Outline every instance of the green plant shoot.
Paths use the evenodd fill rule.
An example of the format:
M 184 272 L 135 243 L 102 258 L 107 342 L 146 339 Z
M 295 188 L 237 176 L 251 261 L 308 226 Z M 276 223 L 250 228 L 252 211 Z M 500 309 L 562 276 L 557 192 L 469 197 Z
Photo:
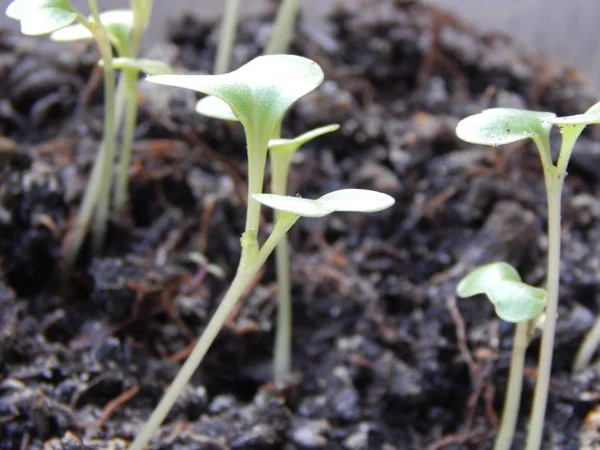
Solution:
M 115 111 L 115 123 L 118 130 L 123 125 L 123 136 L 120 155 L 118 175 L 114 186 L 113 210 L 118 213 L 123 212 L 127 201 L 128 177 L 137 113 L 137 83 L 140 71 L 150 75 L 172 73 L 171 67 L 160 61 L 145 59 L 138 59 L 137 54 L 150 17 L 152 1 L 131 1 L 131 9 L 105 11 L 101 14 L 100 18 L 119 57 L 113 59 L 113 68 L 123 70 L 117 89 Z M 75 24 L 52 33 L 51 38 L 56 41 L 70 41 L 93 38 L 88 30 L 79 24 Z M 102 216 L 108 217 L 109 189 L 103 191 L 101 204 L 103 208 L 98 215 L 103 220 Z M 108 184 L 112 182 L 109 177 Z M 102 66 L 104 61 L 99 61 Z
M 245 229 L 241 239 L 241 256 L 237 271 L 231 285 L 187 360 L 131 446 L 131 450 L 142 450 L 164 418 L 202 360 L 232 310 L 267 258 L 297 220 L 305 211 L 292 207 L 290 211 L 285 210 L 285 204 L 296 204 L 296 197 L 287 197 L 288 203 L 275 199 L 276 205 L 261 195 L 269 139 L 291 105 L 300 98 L 317 87 L 322 81 L 323 73 L 317 64 L 305 58 L 289 55 L 274 55 L 256 58 L 235 71 L 219 75 L 164 75 L 148 77 L 149 81 L 166 85 L 184 87 L 215 96 L 226 102 L 243 126 L 246 136 L 248 160 L 248 199 Z M 371 191 L 360 191 L 350 203 L 344 193 L 338 193 L 338 202 L 332 192 L 332 198 L 322 198 L 313 202 L 325 213 L 351 208 L 355 211 L 373 211 L 391 206 L 395 201 L 389 196 Z M 265 242 L 260 246 L 257 237 L 261 202 L 266 202 L 271 206 L 283 206 L 284 211 L 279 214 L 273 228 Z M 363 203 L 356 201 L 356 197 L 364 198 Z
M 554 113 L 502 108 L 489 109 L 460 121 L 456 129 L 457 136 L 468 142 L 495 146 L 515 142 L 529 138 L 536 144 L 541 160 L 547 196 L 548 210 L 548 250 L 545 318 L 538 368 L 538 378 L 535 391 L 526 445 L 526 450 L 539 450 L 542 440 L 544 418 L 547 404 L 557 311 L 560 268 L 560 235 L 561 199 L 566 170 L 574 145 L 583 129 L 589 123 L 600 123 L 600 102 L 583 114 L 565 117 L 556 117 Z M 504 280 L 494 288 L 486 291 L 491 298 L 507 297 L 510 291 L 517 296 L 537 294 L 540 306 L 543 295 L 542 291 L 534 291 L 519 284 L 520 280 Z M 553 161 L 550 144 L 550 131 L 553 125 L 559 126 L 562 134 L 562 143 L 556 162 Z M 514 345 L 527 346 L 527 333 L 520 330 L 518 325 Z M 514 425 L 504 443 L 496 441 L 496 450 L 509 448 L 514 431 Z
M 497 435 L 494 450 L 504 450 L 510 448 L 513 439 L 517 421 L 522 388 L 525 354 L 529 341 L 529 322 L 535 319 L 543 312 L 546 302 L 547 291 L 523 283 L 516 269 L 504 262 L 497 262 L 481 266 L 472 271 L 461 280 L 457 287 L 457 295 L 462 298 L 485 294 L 494 306 L 497 314 L 501 319 L 516 323 L 515 332 L 513 343 L 508 383 L 500 427 Z
M 273 367 L 275 381 L 285 377 L 291 370 L 291 332 L 292 326 L 291 287 L 289 277 L 289 254 L 287 238 L 283 238 L 276 248 L 276 273 L 278 285 L 278 310 Z M 321 135 L 337 130 L 339 125 L 328 125 L 305 133 L 293 139 L 279 139 L 280 126 L 276 126 L 273 133 L 276 138 L 269 141 L 271 169 L 271 192 L 280 195 L 286 195 L 289 168 L 293 155 L 298 148 L 307 142 Z M 197 112 L 206 116 L 223 120 L 234 121 L 238 120 L 227 103 L 215 96 L 208 96 L 197 102 L 196 107 Z
M 113 53 L 111 39 L 102 23 L 96 1 L 88 0 L 91 17 L 88 19 L 67 0 L 16 0 L 10 3 L 6 11 L 7 16 L 20 21 L 22 33 L 36 35 L 47 34 L 61 29 L 77 21 L 94 39 L 100 52 L 103 63 L 105 109 L 103 139 L 95 162 L 94 167 L 74 229 L 67 239 L 66 259 L 68 264 L 73 262 L 91 222 L 95 210 L 96 218 L 93 229 L 93 239 L 96 250 L 101 247 L 106 231 L 107 214 L 104 213 L 102 200 L 103 192 L 109 192 L 111 162 L 115 144 L 116 130 L 114 117 L 115 105 L 115 77 L 112 62 Z

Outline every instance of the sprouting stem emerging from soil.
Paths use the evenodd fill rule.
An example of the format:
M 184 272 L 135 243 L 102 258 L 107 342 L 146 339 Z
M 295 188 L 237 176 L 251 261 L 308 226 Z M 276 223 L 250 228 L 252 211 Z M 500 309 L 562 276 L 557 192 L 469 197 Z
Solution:
M 583 114 L 557 118 L 554 114 L 504 108 L 490 109 L 462 120 L 457 126 L 456 133 L 462 139 L 471 143 L 491 145 L 501 145 L 529 138 L 534 141 L 538 149 L 542 165 L 547 196 L 548 216 L 548 246 L 545 318 L 538 367 L 538 379 L 536 385 L 526 445 L 526 450 L 539 450 L 543 436 L 543 427 L 549 388 L 557 313 L 560 271 L 560 243 L 561 203 L 562 193 L 567 167 L 574 145 L 586 124 L 600 123 L 600 102 Z M 496 450 L 510 448 L 516 422 L 517 406 L 517 398 L 520 394 L 521 376 L 517 378 L 516 371 L 523 368 L 512 368 L 509 382 L 514 385 L 509 387 L 502 427 L 496 442 Z M 550 130 L 553 125 L 559 126 L 562 134 L 562 142 L 556 164 L 553 162 L 550 145 Z M 514 353 L 526 344 L 526 334 L 522 329 L 516 331 L 512 362 L 522 366 L 522 359 Z M 477 293 L 486 293 L 494 303 L 494 295 L 507 296 L 512 294 L 508 284 L 495 290 L 492 295 L 486 288 Z M 518 322 L 530 320 L 536 317 L 525 314 Z M 534 304 L 535 296 L 526 305 Z M 536 288 L 526 285 L 530 290 Z M 497 313 L 498 305 L 495 301 Z
M 323 72 L 317 64 L 305 58 L 289 55 L 273 55 L 256 58 L 234 72 L 220 75 L 164 75 L 147 78 L 152 82 L 191 89 L 214 96 L 227 104 L 230 109 L 225 109 L 227 114 L 233 114 L 243 125 L 246 137 L 248 156 L 248 200 L 245 229 L 241 239 L 241 257 L 233 282 L 184 365 L 133 443 L 130 450 L 142 450 L 165 417 L 207 352 L 230 313 L 260 268 L 276 246 L 299 217 L 320 217 L 336 211 L 379 211 L 392 205 L 395 201 L 390 196 L 372 191 L 350 189 L 332 192 L 316 200 L 270 194 L 261 194 L 269 139 L 287 111 L 295 101 L 317 87 L 322 82 Z M 264 244 L 259 246 L 258 235 L 261 203 L 279 211 L 274 227 Z
M 85 193 L 83 203 L 72 234 L 67 241 L 66 259 L 68 263 L 74 261 L 94 214 L 93 243 L 95 248 L 100 249 L 105 236 L 109 209 L 108 195 L 111 181 L 111 168 L 115 145 L 116 134 L 115 117 L 115 78 L 112 60 L 112 46 L 110 38 L 100 19 L 100 15 L 96 0 L 87 1 L 92 18 L 87 19 L 80 11 L 73 7 L 69 0 L 15 0 L 8 6 L 6 13 L 9 17 L 20 20 L 23 34 L 38 35 L 52 33 L 77 21 L 96 41 L 104 68 L 104 89 L 105 109 L 103 138 L 97 157 L 90 182 Z

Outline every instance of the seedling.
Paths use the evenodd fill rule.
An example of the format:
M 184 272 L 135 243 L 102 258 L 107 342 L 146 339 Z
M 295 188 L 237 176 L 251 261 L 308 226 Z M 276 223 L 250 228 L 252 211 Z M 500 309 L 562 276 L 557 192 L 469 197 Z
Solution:
M 505 321 L 516 323 L 507 389 L 500 428 L 497 435 L 494 450 L 505 450 L 510 448 L 517 422 L 522 386 L 525 353 L 530 339 L 529 334 L 532 322 L 540 317 L 546 305 L 547 292 L 542 289 L 530 286 L 522 282 L 517 270 L 505 262 L 498 262 L 484 265 L 472 271 L 460 281 L 457 287 L 457 295 L 462 298 L 485 294 L 494 306 L 498 316 Z
M 287 238 L 283 238 L 276 248 L 276 273 L 278 285 L 278 312 L 274 356 L 274 378 L 278 380 L 283 379 L 291 370 L 291 332 L 292 324 L 291 301 L 291 289 L 289 277 L 289 255 Z M 289 170 L 293 155 L 299 147 L 311 140 L 326 133 L 332 132 L 338 129 L 339 125 L 330 125 L 318 128 L 303 134 L 293 139 L 280 139 L 280 133 L 281 125 L 277 124 L 273 132 L 274 138 L 269 141 L 271 169 L 271 192 L 278 195 L 286 195 Z M 227 103 L 214 96 L 209 96 L 200 100 L 196 105 L 196 112 L 214 118 L 231 121 L 237 121 L 236 117 Z
M 241 239 L 241 256 L 236 274 L 227 292 L 184 365 L 131 446 L 131 450 L 142 450 L 156 429 L 161 423 L 209 349 L 230 313 L 267 258 L 300 216 L 319 217 L 335 211 L 379 211 L 392 205 L 395 201 L 390 196 L 372 191 L 358 190 L 336 191 L 317 200 L 312 200 L 262 193 L 267 150 L 272 133 L 294 102 L 317 87 L 323 79 L 323 72 L 317 64 L 305 58 L 291 55 L 273 55 L 256 58 L 234 72 L 218 75 L 165 75 L 149 77 L 149 81 L 171 86 L 183 87 L 217 97 L 227 103 L 234 115 L 243 125 L 247 143 L 248 167 L 248 199 L 245 229 Z M 279 210 L 274 226 L 262 247 L 257 240 L 261 202 Z
M 545 317 L 538 368 L 538 376 L 534 397 L 526 445 L 526 450 L 538 450 L 541 445 L 549 385 L 557 313 L 560 266 L 560 231 L 561 199 L 566 170 L 573 148 L 579 136 L 586 125 L 600 122 L 600 102 L 590 108 L 586 113 L 567 117 L 556 117 L 554 113 L 502 108 L 489 109 L 460 121 L 456 129 L 457 136 L 468 142 L 495 146 L 515 142 L 529 138 L 534 141 L 540 156 L 546 189 L 548 209 L 548 250 Z M 550 132 L 553 125 L 559 126 L 562 136 L 562 141 L 556 162 L 553 161 L 550 144 Z M 542 294 L 534 288 L 524 289 L 522 284 L 518 284 L 518 289 L 514 291 L 519 295 L 531 296 L 531 300 L 520 304 L 530 307 L 536 295 L 540 303 Z M 515 287 L 508 281 L 521 281 L 507 278 L 492 293 L 495 299 L 508 297 L 509 291 L 501 292 L 504 288 Z M 496 449 L 509 448 L 513 432 L 511 431 L 504 446 L 500 447 L 497 440 Z M 523 343 L 527 336 L 517 327 L 518 336 L 514 339 Z
M 131 153 L 137 116 L 137 82 L 140 71 L 149 74 L 164 74 L 172 71 L 168 65 L 160 61 L 145 59 L 136 59 L 142 39 L 149 22 L 152 5 L 152 1 L 135 0 L 131 2 L 132 9 L 106 11 L 100 14 L 100 18 L 115 49 L 118 57 L 113 59 L 113 67 L 123 71 L 117 88 L 114 118 L 117 129 L 123 125 L 123 138 L 120 156 L 118 176 L 115 185 L 113 203 L 114 212 L 123 212 L 127 200 L 128 170 L 130 165 Z M 80 24 L 75 24 L 53 32 L 50 38 L 56 41 L 63 42 L 94 38 L 89 31 Z M 106 221 L 108 217 L 109 189 L 104 189 L 101 195 L 101 212 L 97 213 L 98 221 Z M 111 171 L 102 173 L 107 177 L 106 184 L 111 185 Z M 109 162 L 112 166 L 112 157 Z M 101 59 L 100 64 L 105 65 Z
M 67 261 L 72 262 L 88 228 L 95 209 L 97 218 L 93 231 L 94 246 L 99 249 L 102 244 L 106 230 L 106 223 L 103 217 L 100 199 L 102 193 L 108 189 L 110 168 L 115 142 L 115 123 L 114 119 L 115 101 L 115 82 L 114 69 L 112 63 L 112 47 L 110 38 L 100 18 L 100 14 L 95 0 L 88 0 L 91 17 L 88 19 L 67 0 L 15 0 L 8 5 L 6 16 L 21 21 L 21 30 L 24 34 L 35 35 L 47 34 L 66 27 L 76 21 L 92 35 L 99 49 L 103 63 L 105 108 L 103 140 L 97 156 L 91 178 L 87 188 L 73 234 L 68 241 Z
M 89 0 L 91 16 L 87 18 L 67 0 L 14 0 L 7 9 L 6 15 L 20 21 L 23 33 L 36 35 L 52 33 L 51 38 L 57 41 L 70 41 L 82 39 L 94 39 L 100 50 L 104 76 L 105 102 L 104 134 L 75 225 L 66 241 L 65 257 L 68 266 L 73 264 L 93 219 L 93 243 L 96 250 L 100 249 L 104 240 L 108 220 L 116 133 L 125 110 L 125 124 L 119 174 L 114 193 L 114 208 L 120 212 L 126 203 L 127 177 L 137 111 L 136 86 L 139 70 L 155 73 L 159 70 L 164 73 L 165 67 L 147 60 L 135 60 L 141 40 L 149 21 L 153 0 L 131 0 L 131 10 L 118 10 L 99 13 L 95 0 Z M 122 68 L 124 72 L 115 95 L 115 68 Z M 121 59 L 113 60 L 112 45 Z

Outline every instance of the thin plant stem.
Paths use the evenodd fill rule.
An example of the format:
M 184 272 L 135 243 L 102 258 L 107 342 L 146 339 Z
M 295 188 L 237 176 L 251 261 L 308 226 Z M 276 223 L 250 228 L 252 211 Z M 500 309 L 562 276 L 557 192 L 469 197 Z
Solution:
M 77 20 L 91 32 L 99 48 L 104 65 L 103 71 L 104 75 L 105 99 L 104 135 L 94 162 L 91 175 L 78 213 L 73 231 L 66 242 L 65 255 L 66 266 L 69 267 L 73 265 L 78 255 L 92 220 L 101 192 L 109 189 L 104 176 L 107 163 L 111 163 L 107 154 L 110 150 L 111 144 L 106 144 L 112 141 L 113 153 L 116 129 L 117 112 L 115 112 L 115 105 L 123 104 L 123 89 L 118 89 L 115 97 L 115 91 L 114 70 L 112 70 L 112 48 L 108 37 L 101 26 L 91 24 L 79 11 Z M 94 22 L 99 23 L 99 14 L 96 6 Z M 90 0 L 90 10 L 92 7 L 94 2 Z M 113 76 L 107 75 L 107 67 L 109 72 Z M 95 239 L 100 239 L 99 234 Z M 113 107 L 109 108 L 112 103 Z
M 291 372 L 292 322 L 291 288 L 289 262 L 289 247 L 287 237 L 284 237 L 278 244 L 275 252 L 276 264 L 276 275 L 278 287 L 278 304 L 273 368 L 275 381 L 280 380 Z M 286 195 L 289 169 L 291 157 L 287 154 L 282 154 L 274 150 L 270 150 L 272 171 L 271 190 L 273 194 Z M 276 218 L 280 212 L 275 211 Z
M 508 382 L 500 427 L 495 441 L 494 450 L 509 450 L 513 440 L 518 417 L 521 396 L 525 355 L 528 343 L 528 321 L 516 323 L 512 351 Z
M 298 10 L 298 0 L 282 0 L 282 2 L 278 9 L 273 28 L 269 41 L 264 50 L 264 55 L 286 53 L 288 50 L 292 39 L 296 17 Z
M 583 370 L 589 363 L 600 342 L 600 316 L 598 316 L 591 330 L 586 335 L 576 354 L 573 365 L 572 370 L 574 373 Z
M 135 126 L 137 119 L 137 82 L 139 71 L 132 68 L 125 68 L 121 76 L 121 80 L 125 91 L 124 98 L 125 105 L 117 105 L 117 112 L 125 110 L 123 137 L 119 159 L 119 168 L 114 192 L 113 207 L 115 212 L 119 213 L 123 212 L 128 196 L 128 174 L 131 158 L 131 153 L 135 132 Z M 138 54 L 142 39 L 150 17 L 152 6 L 152 0 L 147 2 L 145 6 L 149 9 L 145 15 L 140 9 L 140 5 L 134 1 L 131 6 L 134 12 L 134 20 L 132 32 L 127 48 L 125 56 L 135 58 Z M 117 124 L 122 123 L 119 117 Z
M 128 195 L 128 175 L 131 158 L 131 152 L 135 135 L 135 126 L 137 119 L 137 82 L 139 71 L 132 68 L 125 68 L 121 76 L 124 84 L 125 96 L 125 112 L 123 136 L 121 151 L 119 161 L 119 167 L 117 179 L 114 192 L 114 208 L 115 212 L 120 213 L 124 210 Z
M 547 295 L 546 315 L 542 337 L 538 367 L 538 373 L 526 445 L 526 450 L 539 450 L 543 434 L 543 427 L 549 390 L 558 303 L 559 278 L 560 274 L 560 237 L 561 215 L 561 201 L 564 173 L 556 176 L 551 172 L 545 174 L 548 200 L 548 240 Z
M 550 381 L 556 323 L 557 317 L 560 274 L 561 218 L 561 205 L 562 193 L 567 165 L 576 140 L 583 129 L 582 125 L 573 129 L 563 129 L 562 143 L 558 158 L 557 165 L 548 167 L 544 164 L 544 177 L 547 195 L 548 215 L 548 231 L 547 290 L 547 303 L 545 311 L 545 320 L 541 343 L 538 366 L 538 376 L 535 389 L 525 450 L 539 450 L 541 445 Z
M 132 444 L 129 450 L 143 450 L 155 431 L 160 425 L 172 407 L 181 392 L 189 381 L 196 370 L 235 306 L 242 296 L 244 292 L 275 247 L 285 235 L 298 218 L 298 216 L 284 213 L 277 222 L 272 232 L 260 250 L 253 256 L 243 254 L 236 274 L 229 289 L 222 300 L 188 358 L 148 420 Z M 248 250 L 243 244 L 242 253 Z
M 229 71 L 230 64 L 233 46 L 236 36 L 236 31 L 239 13 L 240 0 L 226 0 L 224 10 L 223 20 L 220 30 L 214 69 L 214 74 L 221 74 Z
M 112 177 L 112 166 L 114 157 L 116 133 L 115 114 L 115 96 L 116 90 L 115 73 L 112 61 L 113 54 L 110 40 L 101 22 L 96 0 L 89 0 L 88 2 L 91 14 L 94 20 L 95 37 L 96 37 L 103 64 L 104 84 L 104 104 L 105 108 L 103 142 L 101 146 L 103 150 L 100 178 L 99 189 L 92 228 L 93 245 L 94 251 L 99 251 L 104 243 L 109 215 L 109 207 L 110 189 Z
M 261 204 L 250 196 L 255 193 L 262 193 L 267 153 L 266 150 L 268 143 L 268 138 L 263 138 L 260 132 L 255 132 L 247 135 L 248 149 L 247 153 L 248 157 L 248 196 L 247 213 L 245 227 L 245 233 L 253 233 L 256 237 L 260 221 L 260 216 Z

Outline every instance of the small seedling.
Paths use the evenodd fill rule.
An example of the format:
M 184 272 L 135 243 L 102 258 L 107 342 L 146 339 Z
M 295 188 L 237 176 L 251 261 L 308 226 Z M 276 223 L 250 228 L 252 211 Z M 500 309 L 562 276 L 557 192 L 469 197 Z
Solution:
M 291 299 L 291 287 L 289 279 L 289 255 L 287 238 L 284 238 L 276 247 L 276 272 L 278 287 L 278 310 L 274 356 L 274 376 L 275 380 L 283 379 L 291 370 L 291 330 L 292 326 Z M 293 139 L 281 139 L 279 135 L 281 127 L 279 123 L 273 130 L 274 138 L 269 141 L 271 172 L 271 193 L 279 195 L 287 195 L 287 189 L 289 169 L 294 154 L 302 145 L 315 138 L 338 129 L 340 125 L 328 125 L 305 133 Z M 214 96 L 209 96 L 200 100 L 196 105 L 196 111 L 206 116 L 223 120 L 234 121 L 238 120 L 227 103 Z
M 144 1 L 138 0 L 131 2 L 132 9 L 114 10 L 106 11 L 100 14 L 100 18 L 115 49 L 118 57 L 113 59 L 113 67 L 123 71 L 117 88 L 115 106 L 114 119 L 117 130 L 123 126 L 123 138 L 120 155 L 118 176 L 114 187 L 113 210 L 118 213 L 123 211 L 127 202 L 128 177 L 135 126 L 137 118 L 137 82 L 140 71 L 151 75 L 171 73 L 172 69 L 166 64 L 160 61 L 147 59 L 138 59 L 137 56 L 142 38 L 148 26 L 153 1 Z M 51 39 L 60 42 L 66 42 L 93 38 L 89 31 L 80 24 L 75 24 L 51 33 Z M 109 194 L 109 189 L 102 190 L 101 201 L 104 209 L 100 216 L 108 216 Z M 111 184 L 110 173 L 103 172 L 108 179 L 106 183 Z M 103 66 L 105 61 L 100 60 L 99 64 Z
M 509 307 L 510 317 L 516 310 L 518 314 L 525 305 L 531 309 L 521 316 L 525 318 L 541 306 L 544 293 L 546 301 L 545 316 L 538 368 L 538 376 L 534 397 L 526 445 L 526 450 L 539 450 L 542 439 L 544 418 L 547 404 L 558 303 L 558 295 L 560 268 L 561 199 L 566 170 L 574 145 L 586 125 L 600 122 L 600 102 L 583 114 L 557 118 L 554 113 L 502 108 L 489 109 L 460 121 L 456 129 L 457 136 L 468 142 L 495 146 L 515 142 L 529 138 L 534 141 L 540 156 L 546 189 L 548 209 L 548 254 L 546 291 L 525 285 L 515 278 L 506 277 L 509 272 L 505 268 L 501 270 L 503 278 L 491 287 L 485 283 L 486 290 L 474 289 L 487 294 L 495 304 L 497 311 L 500 300 L 507 300 L 511 294 L 515 294 L 517 308 Z M 553 161 L 550 144 L 550 132 L 553 125 L 560 127 L 562 142 L 556 162 Z M 514 424 L 511 430 L 504 434 L 502 443 L 496 442 L 497 450 L 509 448 L 514 431 Z M 517 325 L 516 341 L 526 344 L 527 334 Z M 485 279 L 491 273 L 488 268 L 464 282 Z M 461 284 L 463 294 L 470 291 L 464 289 L 466 284 Z M 505 314 L 505 305 L 501 305 L 500 310 Z
M 505 450 L 510 448 L 513 439 L 517 421 L 522 388 L 525 354 L 530 338 L 529 333 L 532 322 L 541 317 L 546 304 L 547 291 L 534 287 L 522 282 L 517 270 L 505 262 L 498 262 L 484 265 L 477 268 L 464 277 L 457 286 L 457 295 L 462 298 L 485 294 L 494 306 L 498 316 L 505 321 L 516 323 L 508 382 L 502 418 L 494 446 L 494 450 Z
M 105 108 L 103 140 L 97 156 L 91 178 L 87 188 L 77 222 L 72 237 L 67 239 L 68 247 L 78 249 L 89 226 L 95 209 L 97 219 L 93 229 L 94 246 L 99 249 L 102 244 L 106 230 L 106 222 L 101 219 L 103 215 L 99 206 L 101 193 L 109 189 L 107 182 L 110 172 L 110 162 L 113 155 L 116 135 L 114 116 L 115 78 L 112 63 L 113 52 L 110 38 L 100 18 L 100 14 L 95 0 L 89 0 L 91 18 L 87 18 L 67 0 L 15 0 L 7 7 L 6 16 L 20 21 L 23 34 L 36 35 L 48 34 L 68 26 L 76 21 L 92 35 L 99 49 L 103 63 Z M 73 262 L 77 252 L 67 251 L 67 262 Z
M 155 73 L 159 70 L 163 73 L 164 67 L 150 61 L 135 59 L 144 33 L 148 25 L 152 7 L 152 0 L 131 0 L 131 10 L 117 10 L 100 13 L 95 0 L 89 1 L 91 15 L 88 19 L 67 0 L 15 0 L 8 7 L 6 13 L 9 17 L 20 20 L 23 33 L 35 35 L 52 33 L 51 38 L 57 41 L 70 41 L 82 39 L 94 39 L 100 51 L 104 77 L 104 94 L 105 110 L 103 138 L 78 215 L 75 225 L 66 241 L 65 254 L 67 266 L 74 262 L 93 219 L 92 229 L 94 249 L 99 250 L 103 243 L 108 221 L 116 133 L 125 110 L 125 124 L 119 174 L 114 193 L 114 208 L 121 212 L 126 201 L 128 169 L 137 111 L 136 86 L 139 70 Z M 114 68 L 123 68 L 124 74 L 116 90 Z M 113 45 L 121 59 L 113 59 Z
M 273 55 L 256 58 L 235 71 L 219 75 L 165 75 L 149 77 L 148 81 L 166 85 L 182 87 L 215 96 L 227 103 L 234 115 L 243 125 L 246 137 L 248 161 L 248 199 L 245 229 L 241 239 L 241 256 L 236 274 L 227 292 L 187 360 L 131 446 L 131 450 L 142 450 L 164 418 L 195 371 L 231 312 L 267 258 L 300 216 L 319 217 L 335 211 L 379 211 L 392 205 L 395 201 L 390 196 L 372 191 L 358 190 L 336 191 L 317 200 L 312 200 L 262 193 L 263 182 L 268 145 L 275 128 L 279 125 L 286 112 L 297 100 L 317 87 L 323 79 L 323 72 L 317 64 L 305 58 L 291 55 Z M 258 233 L 261 202 L 279 210 L 273 229 L 264 243 L 259 246 Z

